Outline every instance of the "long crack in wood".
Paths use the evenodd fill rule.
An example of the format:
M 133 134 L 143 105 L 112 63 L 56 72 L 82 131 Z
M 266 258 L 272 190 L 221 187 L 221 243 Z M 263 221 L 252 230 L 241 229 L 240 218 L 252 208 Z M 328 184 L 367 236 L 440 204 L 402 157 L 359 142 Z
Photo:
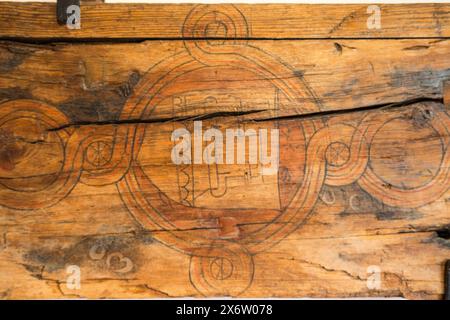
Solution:
M 240 117 L 257 114 L 274 110 L 264 109 L 256 110 L 233 112 L 216 112 L 207 114 L 203 114 L 191 116 L 147 119 L 132 119 L 116 120 L 94 121 L 81 121 L 68 123 L 57 127 L 49 128 L 45 130 L 50 132 L 64 130 L 72 127 L 89 126 L 120 125 L 151 124 L 161 124 L 177 122 L 208 120 L 219 118 L 234 117 Z M 245 118 L 242 122 L 256 122 L 275 121 L 296 119 L 299 120 L 305 120 L 354 113 L 389 110 L 400 108 L 419 103 L 433 102 L 443 104 L 443 98 L 438 98 L 421 97 L 399 102 L 394 102 L 337 110 L 330 110 L 300 114 L 262 118 L 252 119 Z

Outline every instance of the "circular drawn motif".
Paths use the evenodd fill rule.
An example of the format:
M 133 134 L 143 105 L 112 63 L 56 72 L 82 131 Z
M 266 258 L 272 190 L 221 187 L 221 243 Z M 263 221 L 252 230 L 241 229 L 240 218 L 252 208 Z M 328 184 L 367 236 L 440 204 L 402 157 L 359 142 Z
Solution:
M 188 15 L 183 26 L 182 34 L 186 38 L 204 38 L 208 37 L 238 39 L 233 42 L 236 43 L 245 43 L 245 40 L 239 40 L 249 37 L 249 30 L 246 19 L 236 7 L 230 5 L 221 7 L 226 10 L 211 10 L 210 5 L 199 5 Z M 224 43 L 223 39 L 219 40 L 208 40 L 207 43 L 213 45 L 220 45 Z
M 226 258 L 220 257 L 212 260 L 210 266 L 210 271 L 214 279 L 219 280 L 223 280 L 227 279 L 232 275 L 233 271 L 233 266 L 232 262 L 228 259 Z
M 87 146 L 85 153 L 85 158 L 88 163 L 92 166 L 96 168 L 101 168 L 107 164 L 111 161 L 112 151 L 112 147 L 110 142 L 100 140 L 98 141 L 94 141 Z
M 210 15 L 214 16 L 210 18 L 204 17 L 203 18 L 211 19 L 212 21 L 206 24 L 204 32 L 204 38 L 219 38 L 217 39 L 207 39 L 208 43 L 212 45 L 219 45 L 224 44 L 225 40 L 222 38 L 226 38 L 229 32 L 228 27 L 226 22 L 227 16 L 223 16 L 220 12 L 215 12 L 210 14 Z
M 327 161 L 328 164 L 332 166 L 338 167 L 343 165 L 347 163 L 350 157 L 350 152 L 349 147 L 345 144 L 341 142 L 332 142 L 328 147 L 325 154 Z
M 427 156 L 423 155 L 411 158 L 414 164 L 420 169 L 422 164 L 416 162 L 419 158 L 423 161 L 431 161 L 427 166 L 433 167 L 437 165 L 437 170 L 431 171 L 432 178 L 424 181 L 407 181 L 408 177 L 403 177 L 397 173 L 390 177 L 378 176 L 382 174 L 378 170 L 380 163 L 370 163 L 363 175 L 359 178 L 358 183 L 365 191 L 385 204 L 392 206 L 404 208 L 416 208 L 432 202 L 436 200 L 440 197 L 448 190 L 450 183 L 450 153 L 447 146 L 450 142 L 449 135 L 450 119 L 447 113 L 443 111 L 440 105 L 436 104 L 433 110 L 435 115 L 427 120 L 427 125 L 421 125 L 414 129 L 411 135 L 403 133 L 400 137 L 396 134 L 398 139 L 405 141 L 404 139 L 413 139 L 399 146 L 399 150 L 403 152 L 401 160 L 407 159 L 409 145 L 413 146 L 425 136 L 430 141 L 437 145 L 441 144 L 441 157 L 438 165 L 432 163 L 436 160 L 435 158 L 427 160 Z M 376 142 L 378 138 L 386 141 L 386 137 L 393 135 L 395 131 L 390 130 L 386 132 L 380 131 L 387 127 L 378 123 L 385 123 L 389 129 L 389 124 L 394 123 L 394 127 L 400 125 L 407 128 L 415 119 L 411 114 L 415 110 L 408 110 L 404 112 L 403 117 L 399 118 L 398 113 L 391 113 L 390 117 L 386 120 L 386 114 L 381 113 L 366 117 L 365 124 L 360 125 L 360 130 L 365 132 L 365 138 L 371 146 L 374 141 Z M 375 159 L 374 149 L 370 149 L 370 162 Z M 384 164 L 384 168 L 387 172 L 392 171 L 390 167 Z M 386 183 L 384 179 L 390 179 L 394 184 Z M 440 143 L 434 136 L 439 136 Z M 417 134 L 419 138 L 412 138 Z M 376 168 L 371 168 L 373 164 Z M 437 149 L 432 152 L 438 152 Z M 414 142 L 415 139 L 419 140 Z
M 219 208 L 187 206 L 168 197 L 158 184 L 158 178 L 153 176 L 140 157 L 141 151 L 148 147 L 145 126 L 141 125 L 133 128 L 134 132 L 127 132 L 127 145 L 133 145 L 132 156 L 133 163 L 118 185 L 122 198 L 130 212 L 145 228 L 167 230 L 157 235 L 158 241 L 191 255 L 190 275 L 193 285 L 200 293 L 208 295 L 239 295 L 250 285 L 253 275 L 253 255 L 280 241 L 299 226 L 304 221 L 316 202 L 322 184 L 311 184 L 311 180 L 323 181 L 325 163 L 324 154 L 326 147 L 322 143 L 311 146 L 310 155 L 320 154 L 320 164 L 299 162 L 283 164 L 293 171 L 310 167 L 305 173 L 303 181 L 296 176 L 290 199 L 285 199 L 286 206 L 281 209 L 227 208 Z M 222 43 L 219 38 L 208 41 L 185 41 L 185 51 L 167 58 L 153 67 L 134 89 L 121 114 L 121 120 L 150 118 L 158 106 L 172 105 L 179 112 L 189 112 L 194 108 L 186 102 L 189 108 L 179 107 L 185 96 L 200 102 L 204 108 L 219 107 L 222 100 L 228 101 L 237 99 L 233 105 L 246 107 L 248 101 L 255 101 L 255 96 L 279 109 L 285 104 L 293 104 L 298 112 L 320 111 L 318 101 L 302 76 L 284 77 L 279 75 L 294 74 L 293 70 L 282 61 L 264 51 L 252 46 L 247 46 L 244 39 L 248 36 L 248 27 L 242 14 L 232 5 L 220 6 L 221 10 L 200 4 L 189 14 L 183 27 L 183 36 L 187 38 L 200 38 L 213 33 L 220 35 L 226 32 L 226 36 L 236 38 Z M 216 228 L 197 228 L 181 233 L 172 231 L 181 229 L 180 222 L 187 219 L 194 225 L 201 222 L 197 219 L 216 221 L 226 222 Z M 301 135 L 296 136 L 298 147 L 296 154 L 305 153 L 307 145 L 306 136 L 312 137 L 315 125 L 302 128 L 309 122 L 302 123 Z M 261 217 L 266 223 L 259 222 L 255 229 L 243 230 L 234 224 L 243 218 L 254 219 Z M 320 134 L 314 141 L 324 141 L 325 134 Z M 244 88 L 236 79 L 247 80 Z M 186 185 L 194 180 L 188 175 Z M 223 243 L 225 238 L 236 241 Z M 227 227 L 233 232 L 221 232 Z M 223 98 L 214 101 L 216 95 Z M 315 161 L 312 155 L 307 161 Z M 189 91 L 185 88 L 196 88 Z M 229 109 L 230 103 L 225 104 Z
M 64 129 L 56 131 L 49 131 L 50 128 L 59 127 L 68 122 L 67 118 L 55 107 L 33 100 L 20 99 L 2 103 L 0 109 L 0 136 L 3 143 L 0 147 L 0 190 L 0 205 L 13 209 L 24 210 L 32 210 L 53 205 L 65 197 L 72 189 L 79 179 L 79 163 L 76 158 L 76 150 L 67 148 L 66 144 L 72 133 L 70 129 Z
M 368 145 L 365 138 L 364 131 L 347 124 L 337 123 L 338 124 L 328 125 L 320 130 L 326 132 L 328 144 L 324 156 L 327 163 L 326 179 L 325 184 L 332 186 L 341 186 L 350 184 L 356 181 L 365 170 L 367 165 L 368 154 Z M 330 141 L 331 136 L 334 140 Z
M 219 242 L 211 243 L 210 247 L 197 249 L 191 259 L 190 268 L 190 279 L 195 288 L 203 294 L 210 296 L 226 295 L 227 296 L 237 296 L 243 293 L 249 286 L 253 280 L 254 268 L 253 258 L 243 247 L 235 243 L 229 242 Z
M 0 124 L 0 138 L 2 142 L 0 149 L 0 157 L 1 161 L 0 170 L 0 184 L 12 190 L 28 192 L 43 190 L 49 186 L 56 180 L 63 165 L 64 153 L 64 143 L 56 132 L 47 132 L 49 124 L 38 117 L 28 116 L 11 118 Z
M 206 37 L 212 37 L 223 38 L 227 36 L 227 28 L 226 24 L 220 21 L 210 22 L 206 27 L 205 34 Z
M 328 205 L 332 205 L 336 202 L 336 198 L 335 193 L 331 190 L 326 190 L 321 193 L 320 198 L 324 203 Z
M 377 131 L 373 138 L 370 148 L 370 165 L 373 171 L 378 177 L 389 185 L 404 189 L 412 189 L 417 188 L 430 182 L 439 170 L 445 149 L 440 136 L 432 126 L 428 125 L 419 126 L 409 119 L 401 118 L 394 118 L 382 125 Z
M 293 70 L 277 58 L 257 48 L 245 44 L 240 38 L 249 34 L 244 16 L 232 5 L 221 6 L 221 11 L 206 5 L 199 5 L 189 14 L 183 27 L 183 36 L 188 37 L 201 37 L 213 26 L 227 30 L 227 37 L 237 37 L 236 41 L 228 41 L 222 45 L 204 45 L 205 41 L 186 41 L 185 46 L 187 50 L 165 60 L 155 66 L 139 83 L 123 109 L 121 119 L 149 118 L 158 106 L 164 105 L 168 101 L 181 101 L 180 96 L 186 94 L 186 87 L 193 88 L 204 95 L 197 99 L 203 101 L 213 94 L 225 91 L 227 99 L 237 97 L 241 101 L 254 101 L 256 93 L 263 99 L 276 104 L 276 108 L 281 106 L 280 100 L 286 103 L 293 103 L 303 111 L 318 111 L 319 107 L 313 93 L 300 76 L 281 78 L 277 75 L 292 73 Z M 195 217 L 223 217 L 234 216 L 238 212 L 252 212 L 251 208 L 223 209 L 188 207 L 169 199 L 170 205 L 161 200 L 167 198 L 159 196 L 162 192 L 156 181 L 152 181 L 152 176 L 145 167 L 133 166 L 119 185 L 119 189 L 129 210 L 144 227 L 169 229 L 178 228 L 177 224 L 180 219 L 172 219 L 178 214 Z M 266 220 L 268 224 L 256 230 L 244 231 L 240 236 L 244 241 L 248 250 L 253 254 L 262 250 L 275 241 L 279 241 L 297 227 L 309 212 L 318 195 L 314 192 L 304 192 L 305 188 L 298 187 L 291 196 L 295 198 L 295 202 L 285 201 L 294 207 L 287 210 L 268 209 L 267 212 L 258 211 L 258 215 Z M 221 238 L 214 230 L 202 230 L 198 229 L 182 235 L 166 233 L 162 242 L 190 253 L 199 245 L 208 245 L 210 242 Z M 136 126 L 135 132 L 127 135 L 134 139 L 127 144 L 133 145 L 133 160 L 140 164 L 145 162 L 140 158 L 140 150 L 147 145 L 143 143 L 146 131 L 144 126 Z M 305 152 L 305 138 L 302 134 L 297 139 L 300 144 L 298 153 Z M 244 88 L 235 78 L 252 80 Z M 316 170 L 306 176 L 310 179 L 323 171 Z M 287 212 L 286 218 L 291 223 L 284 223 L 282 216 Z M 142 194 L 138 197 L 128 197 L 127 194 Z M 257 216 L 253 210 L 253 217 Z

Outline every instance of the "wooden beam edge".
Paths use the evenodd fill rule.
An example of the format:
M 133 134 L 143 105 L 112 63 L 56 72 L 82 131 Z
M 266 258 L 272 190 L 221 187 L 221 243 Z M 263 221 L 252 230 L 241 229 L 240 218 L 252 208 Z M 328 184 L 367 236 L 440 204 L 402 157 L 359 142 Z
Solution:
M 332 5 L 322 4 L 243 4 L 235 5 L 227 4 L 217 5 L 175 4 L 113 4 L 81 2 L 81 29 L 72 29 L 56 24 L 56 3 L 25 3 L 3 2 L 0 5 L 0 38 L 61 39 L 183 39 L 187 36 L 182 32 L 183 24 L 194 8 L 205 6 L 204 11 L 217 11 L 233 19 L 233 36 L 224 33 L 210 32 L 202 33 L 201 38 L 232 38 L 239 37 L 251 39 L 325 39 L 348 38 L 376 39 L 383 38 L 443 38 L 450 37 L 450 4 L 378 4 L 380 26 L 373 25 L 375 11 L 369 9 L 369 5 L 361 4 Z M 193 33 L 192 38 L 199 38 L 199 33 Z

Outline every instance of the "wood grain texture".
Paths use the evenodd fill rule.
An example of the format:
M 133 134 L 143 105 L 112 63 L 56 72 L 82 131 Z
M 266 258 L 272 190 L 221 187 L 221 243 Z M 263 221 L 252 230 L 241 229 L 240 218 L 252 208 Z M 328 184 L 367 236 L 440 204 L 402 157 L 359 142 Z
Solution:
M 279 30 L 295 33 L 296 29 L 285 28 L 291 11 L 300 12 L 294 22 L 309 18 L 323 6 L 159 6 L 160 26 L 138 24 L 133 9 L 126 19 L 119 15 L 126 6 L 112 6 L 104 11 L 101 4 L 85 10 L 87 15 L 103 17 L 110 27 L 90 31 L 89 26 L 71 37 L 130 37 L 159 31 L 160 40 L 131 43 L 26 43 L 10 40 L 0 42 L 0 297 L 7 299 L 28 298 L 125 298 L 226 296 L 237 297 L 404 297 L 414 299 L 442 299 L 444 291 L 444 262 L 450 258 L 450 179 L 449 44 L 444 23 L 437 34 L 427 18 L 438 6 L 387 6 L 393 16 L 412 10 L 419 16 L 404 28 L 386 28 L 379 39 L 357 39 L 371 36 L 350 21 L 362 21 L 361 8 L 330 35 L 323 33 L 337 22 L 312 19 L 307 37 L 350 37 L 354 39 L 264 40 L 248 39 L 247 26 L 269 39 Z M 240 129 L 261 136 L 261 129 L 279 133 L 279 148 L 268 147 L 269 153 L 279 149 L 279 167 L 275 175 L 263 174 L 264 164 L 174 164 L 172 134 L 177 128 L 193 132 L 195 121 L 202 120 L 203 130 Z M 166 37 L 180 37 L 180 29 L 192 34 L 203 33 L 212 20 L 235 32 L 236 39 L 162 39 Z M 29 37 L 66 36 L 47 21 L 44 13 Z M 285 18 L 271 28 L 261 20 L 267 10 L 286 10 Z M 70 287 L 70 266 L 77 266 L 81 273 L 80 288 Z M 348 9 L 362 6 L 328 6 L 341 21 Z M 3 36 L 24 37 L 25 27 L 9 28 Z M 31 9 L 17 5 L 17 20 L 24 19 Z M 380 286 L 370 287 L 374 269 L 379 271 Z M 423 39 L 380 39 L 396 33 L 400 37 L 431 37 Z M 33 5 L 29 7 L 45 11 L 50 5 Z M 113 36 L 112 21 L 122 21 Z M 250 147 L 244 149 L 245 159 L 250 159 Z M 6 24 L 0 11 L 0 26 Z M 149 10 L 151 6 L 129 6 Z M 261 8 L 259 16 L 250 8 Z
M 450 4 L 380 4 L 382 15 L 382 29 L 367 30 L 367 21 L 370 15 L 366 12 L 368 5 L 325 5 L 283 4 L 240 4 L 236 6 L 245 19 L 248 33 L 239 36 L 254 38 L 351 38 L 450 37 Z M 128 38 L 171 38 L 194 37 L 232 37 L 236 35 L 223 33 L 220 29 L 210 29 L 200 35 L 183 35 L 180 27 L 196 4 L 102 4 L 82 3 L 82 29 L 69 31 L 66 27 L 55 24 L 55 4 L 43 3 L 1 3 L 0 5 L 0 37 L 47 38 Z
M 215 68 L 207 68 L 185 76 L 179 85 L 196 88 L 200 91 L 209 86 L 222 86 L 221 90 L 230 92 L 241 89 L 243 82 L 248 88 L 245 98 L 249 102 L 236 108 L 236 103 L 220 104 L 206 108 L 181 108 L 174 113 L 171 100 L 166 100 L 152 112 L 151 119 L 165 120 L 174 117 L 190 117 L 221 112 L 255 112 L 249 116 L 253 119 L 309 114 L 321 111 L 351 110 L 376 105 L 393 104 L 416 99 L 443 99 L 443 82 L 450 78 L 450 61 L 447 57 L 450 50 L 450 41 L 422 40 L 321 40 L 249 41 L 246 46 L 234 46 L 230 40 L 223 43 L 229 44 L 233 53 L 231 62 L 219 68 L 220 72 L 215 72 Z M 148 74 L 166 75 L 174 66 L 196 60 L 187 54 L 184 41 L 148 41 L 138 44 L 70 44 L 36 45 L 0 42 L 0 60 L 2 64 L 0 99 L 8 99 L 13 93 L 18 97 L 35 99 L 62 106 L 72 122 L 118 120 L 124 103 L 138 82 Z M 258 88 L 267 88 L 269 81 L 277 81 L 285 83 L 302 82 L 309 94 L 296 97 L 290 101 L 282 98 L 282 108 L 276 108 L 271 100 L 264 99 L 266 92 Z M 266 72 L 260 66 L 256 73 L 246 72 L 244 68 L 258 68 L 258 57 L 276 66 Z M 185 41 L 189 44 L 208 43 L 204 41 Z M 382 55 L 378 52 L 388 52 Z
M 138 158 L 128 168 L 123 158 L 126 135 L 131 125 L 107 126 L 81 126 L 74 130 L 66 147 L 70 170 L 54 171 L 58 164 L 50 161 L 35 168 L 26 163 L 44 163 L 40 159 L 61 159 L 56 135 L 66 136 L 65 132 L 53 132 L 44 138 L 29 125 L 22 128 L 16 116 L 13 141 L 2 149 L 2 208 L 1 223 L 3 232 L 2 269 L 10 275 L 1 279 L 7 298 L 47 296 L 128 297 L 221 295 L 262 296 L 404 296 L 408 298 L 439 298 L 443 291 L 442 263 L 449 255 L 448 241 L 438 235 L 449 225 L 448 202 L 448 164 L 441 148 L 448 143 L 448 113 L 438 103 L 424 103 L 387 111 L 375 111 L 316 119 L 312 121 L 318 129 L 307 144 L 301 131 L 310 127 L 311 120 L 288 120 L 277 122 L 281 131 L 280 175 L 273 177 L 260 177 L 257 169 L 246 166 L 218 166 L 218 174 L 235 177 L 227 183 L 225 195 L 219 192 L 222 186 L 213 187 L 207 177 L 210 167 L 198 164 L 190 178 L 196 180 L 195 188 L 188 188 L 191 193 L 180 198 L 179 169 L 170 162 L 170 136 L 175 124 L 146 124 L 132 130 L 145 130 Z M 308 179 L 306 173 L 317 174 L 323 166 L 333 170 L 332 164 L 341 159 L 325 148 L 308 163 L 307 159 L 316 148 L 356 141 L 354 128 L 369 128 L 375 132 L 370 149 L 370 157 L 363 151 L 350 157 L 371 165 L 360 169 L 365 173 L 342 179 L 340 170 L 329 171 L 323 184 L 316 185 L 314 193 L 304 196 L 311 203 L 293 204 L 289 202 L 298 192 L 312 190 L 298 185 Z M 203 275 L 195 266 L 210 266 L 221 255 L 235 267 L 236 277 L 212 289 L 197 278 Z M 115 151 L 108 162 L 99 168 L 90 155 L 98 141 L 111 145 L 114 132 Z M 66 286 L 66 265 L 79 265 L 83 271 L 82 290 L 69 290 Z M 372 265 L 380 266 L 383 277 L 381 290 L 370 290 L 366 288 L 367 268 Z M 228 127 L 246 124 L 239 119 L 217 118 L 213 123 Z M 13 110 L 28 106 L 35 113 L 40 108 L 29 101 L 18 100 Z M 164 216 L 166 222 L 152 222 L 152 209 Z M 273 121 L 256 124 L 250 122 L 246 128 L 254 126 L 269 128 L 276 125 Z M 12 282 L 30 285 L 27 291 L 23 285 L 16 289 Z M 188 203 L 192 194 L 196 194 L 195 203 Z M 207 255 L 197 252 L 207 247 Z

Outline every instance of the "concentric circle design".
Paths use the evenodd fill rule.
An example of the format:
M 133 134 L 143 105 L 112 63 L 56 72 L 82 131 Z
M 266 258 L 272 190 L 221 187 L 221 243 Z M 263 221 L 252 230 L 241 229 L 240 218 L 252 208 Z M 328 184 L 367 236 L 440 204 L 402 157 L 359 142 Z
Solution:
M 308 220 L 320 195 L 323 205 L 335 206 L 339 195 L 334 188 L 356 183 L 369 195 L 388 205 L 401 208 L 416 208 L 436 200 L 448 190 L 450 185 L 450 119 L 447 111 L 437 106 L 420 121 L 414 121 L 413 111 L 369 112 L 356 122 L 338 123 L 331 121 L 303 119 L 290 126 L 279 126 L 276 121 L 267 121 L 265 129 L 278 129 L 280 133 L 280 169 L 272 184 L 277 186 L 278 198 L 274 207 L 215 206 L 208 202 L 206 206 L 196 206 L 192 196 L 195 185 L 191 165 L 179 166 L 175 181 L 178 185 L 180 201 L 175 201 L 156 180 L 162 174 L 152 175 L 149 167 L 156 167 L 143 161 L 142 154 L 162 154 L 154 142 L 160 138 L 166 148 L 171 136 L 164 137 L 163 130 L 152 135 L 145 124 L 95 128 L 86 126 L 70 130 L 66 116 L 55 107 L 33 100 L 17 100 L 0 103 L 0 205 L 13 209 L 30 210 L 52 206 L 66 197 L 79 181 L 92 187 L 116 183 L 122 200 L 131 214 L 142 227 L 155 232 L 154 237 L 164 244 L 191 256 L 189 275 L 193 286 L 202 294 L 210 296 L 240 296 L 252 283 L 254 272 L 253 257 L 279 242 Z M 301 115 L 322 110 L 319 101 L 303 76 L 278 58 L 247 43 L 250 29 L 243 14 L 233 5 L 214 6 L 198 5 L 190 12 L 183 26 L 184 50 L 159 62 L 145 74 L 127 101 L 121 113 L 120 120 L 148 119 L 172 102 L 173 114 L 193 116 L 189 98 L 207 111 L 229 108 L 248 110 L 261 100 L 276 114 L 283 113 L 285 106 Z M 426 142 L 431 154 L 441 154 L 440 159 L 428 160 L 424 157 L 406 157 L 414 152 L 408 136 L 401 136 L 395 129 L 403 126 L 409 129 L 423 149 Z M 227 185 L 213 184 L 211 195 L 215 201 L 227 192 Z M 393 141 L 386 149 L 390 148 L 388 160 L 378 157 L 390 136 Z M 414 177 L 429 168 L 429 178 L 418 181 Z M 350 206 L 360 207 L 357 195 L 351 195 Z M 219 176 L 217 167 L 208 167 L 208 175 Z M 245 168 L 245 178 L 251 177 L 251 169 Z M 168 170 L 166 161 L 162 170 Z M 171 183 L 168 177 L 163 184 Z
M 2 165 L 0 169 L 0 205 L 14 209 L 29 210 L 54 205 L 68 194 L 76 183 L 79 173 L 71 169 L 72 164 L 69 160 L 73 155 L 64 147 L 71 134 L 69 130 L 48 131 L 52 128 L 59 127 L 68 122 L 67 118 L 55 108 L 46 104 L 31 100 L 14 100 L 0 104 L 0 137 L 4 143 L 0 147 L 0 157 Z
M 245 249 L 237 244 L 221 242 L 213 242 L 210 247 L 197 249 L 191 259 L 190 270 L 190 278 L 192 283 L 198 291 L 207 296 L 237 296 L 243 293 L 251 283 L 254 272 L 254 265 L 252 257 Z

